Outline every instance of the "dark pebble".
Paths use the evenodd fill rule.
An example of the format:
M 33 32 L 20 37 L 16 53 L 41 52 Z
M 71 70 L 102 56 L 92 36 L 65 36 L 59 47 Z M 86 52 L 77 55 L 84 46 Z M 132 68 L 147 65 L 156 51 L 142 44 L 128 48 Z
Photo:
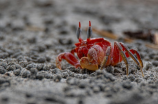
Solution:
M 54 74 L 56 74 L 60 72 L 60 69 L 56 68 L 54 69 L 53 69 L 50 71 Z
M 37 62 L 40 63 L 44 63 L 46 60 L 46 58 L 44 57 L 39 57 L 38 59 L 37 57 Z
M 114 72 L 114 67 L 112 66 L 107 66 L 106 69 L 106 71 L 113 74 Z
M 79 79 L 83 79 L 83 78 L 82 74 L 74 74 L 74 78 L 75 77 Z
M 5 38 L 5 36 L 1 34 L 0 37 L 0 41 L 3 41 Z
M 19 63 L 22 67 L 26 67 L 28 64 L 28 62 L 26 61 L 20 61 Z
M 69 76 L 74 77 L 75 73 L 74 72 L 70 72 Z
M 0 62 L 0 66 L 2 66 L 6 69 L 8 64 L 5 62 Z
M 9 101 L 9 97 L 3 96 L 4 97 L 0 98 L 2 102 L 8 102 Z
M 44 65 L 43 68 L 44 71 L 46 71 L 50 70 L 50 66 L 46 65 Z
M 104 72 L 104 76 L 105 78 L 110 80 L 111 81 L 115 81 L 116 78 L 110 73 Z
M 8 65 L 6 69 L 9 71 L 12 71 L 16 69 L 16 66 L 14 65 L 9 65 L 9 67 Z
M 153 84 L 149 84 L 148 86 L 153 89 L 157 89 L 158 88 L 157 85 Z
M 102 75 L 103 75 L 103 71 L 101 70 L 97 70 L 96 73 L 97 76 Z
M 7 70 L 2 66 L 0 66 L 0 74 L 5 74 Z
M 85 89 L 84 88 L 88 87 L 88 84 L 89 82 L 85 80 L 81 80 L 83 81 L 80 81 L 79 86 L 78 84 L 79 88 Z
M 21 74 L 22 74 L 22 77 L 25 78 L 29 78 L 31 76 L 31 72 L 25 69 L 24 69 Z
M 56 67 L 56 65 L 55 64 L 51 64 L 50 68 L 53 69 L 57 68 Z
M 38 71 L 36 68 L 31 68 L 30 70 L 31 74 L 35 74 L 36 75 Z
M 129 79 L 128 78 L 125 74 L 122 79 L 125 80 Z
M 47 62 L 50 62 L 51 60 L 50 56 L 45 56 Z
M 111 92 L 107 92 L 109 93 L 105 93 L 105 97 L 108 97 L 109 98 L 113 96 L 113 93 Z
M 97 9 L 93 8 L 87 8 L 79 7 L 75 7 L 74 10 L 76 13 L 81 13 L 87 15 L 97 15 L 98 14 Z
M 26 98 L 30 98 L 34 96 L 30 93 L 27 93 L 25 94 Z
M 150 51 L 149 55 L 150 59 L 153 59 L 154 57 L 154 55 L 155 57 L 157 53 L 152 51 Z
M 112 90 L 111 88 L 112 92 L 116 93 L 120 91 L 121 89 L 121 85 L 119 84 L 115 84 L 113 88 L 112 86 Z
M 135 76 L 131 74 L 128 76 L 128 79 L 130 79 L 130 81 L 134 81 L 135 80 Z
M 152 68 L 152 64 L 149 62 L 145 65 L 147 66 L 143 69 L 148 70 Z
M 5 75 L 10 77 L 13 76 L 13 72 L 11 71 L 7 72 L 6 71 Z
M 69 30 L 67 28 L 63 27 L 61 27 L 59 31 L 59 35 L 60 34 L 64 35 L 69 33 Z
M 50 25 L 54 23 L 53 18 L 50 16 L 48 16 L 44 18 L 44 24 L 46 25 Z
M 37 37 L 32 37 L 28 39 L 28 42 L 32 44 L 37 42 Z
M 49 7 L 53 6 L 53 2 L 50 0 L 36 0 L 35 2 L 36 6 L 43 7 Z
M 54 78 L 52 74 L 49 73 L 45 75 L 45 78 L 48 79 L 53 79 Z
M 147 82 L 149 83 L 147 84 L 154 84 L 154 81 L 149 79 Z
M 72 85 L 78 85 L 79 81 L 77 78 L 69 78 L 66 80 L 67 84 Z
M 15 64 L 16 69 L 20 69 L 21 71 L 22 67 L 18 64 Z
M 151 63 L 155 66 L 158 66 L 158 61 L 154 61 Z
M 42 64 L 38 64 L 37 67 L 38 72 L 39 71 L 43 70 L 43 66 L 45 65 Z
M 137 78 L 136 77 L 135 82 L 139 83 L 143 80 L 141 78 Z
M 20 69 L 17 69 L 13 71 L 14 75 L 19 76 L 21 71 Z
M 61 39 L 61 38 L 58 40 L 61 45 L 71 45 L 72 44 L 72 40 L 70 39 Z
M 70 75 L 66 72 L 63 72 L 62 75 L 63 78 L 66 78 Z
M 132 86 L 131 82 L 127 81 L 122 83 L 122 87 L 126 89 L 131 90 L 133 86 Z
M 150 77 L 154 77 L 154 74 L 150 74 Z
M 42 44 L 38 45 L 37 45 L 32 49 L 35 51 L 40 52 L 44 52 L 46 50 L 46 46 Z
M 83 80 L 84 79 L 88 78 L 88 75 L 86 74 L 81 75 L 83 76 Z
M 45 74 L 45 72 L 41 71 L 42 72 L 37 72 L 36 79 L 42 80 L 44 78 Z
M 100 19 L 103 23 L 107 25 L 112 23 L 113 22 L 119 22 L 121 20 L 117 17 L 115 17 L 107 15 L 102 15 L 101 14 Z
M 84 99 L 83 98 L 79 98 L 78 103 L 79 104 L 85 104 L 84 101 Z
M 54 79 L 55 82 L 60 82 L 61 78 L 62 78 L 61 75 L 57 74 L 58 75 L 55 75 L 53 79 Z
M 96 75 L 96 73 L 94 72 L 90 74 L 90 76 L 95 77 Z
M 26 67 L 26 69 L 30 70 L 32 68 L 36 68 L 38 66 L 36 64 L 32 63 L 33 64 L 28 64 Z

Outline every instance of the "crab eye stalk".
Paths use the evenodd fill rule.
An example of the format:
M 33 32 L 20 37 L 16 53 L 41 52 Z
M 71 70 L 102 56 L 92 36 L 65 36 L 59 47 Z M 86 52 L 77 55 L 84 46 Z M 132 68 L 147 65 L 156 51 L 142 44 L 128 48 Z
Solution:
M 89 27 L 87 31 L 87 39 L 91 39 L 90 38 L 92 34 L 91 21 L 89 21 Z
M 79 21 L 79 26 L 76 33 L 77 35 L 77 39 L 78 37 L 79 41 L 82 41 L 81 36 L 80 38 L 81 32 L 81 23 Z

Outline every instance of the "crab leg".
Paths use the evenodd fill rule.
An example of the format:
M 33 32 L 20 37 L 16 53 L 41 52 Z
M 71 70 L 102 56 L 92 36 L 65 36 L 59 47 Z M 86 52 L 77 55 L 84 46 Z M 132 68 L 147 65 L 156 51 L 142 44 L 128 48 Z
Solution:
M 64 59 L 69 63 L 77 68 L 80 67 L 81 67 L 79 62 L 77 58 L 71 53 L 70 52 L 67 52 L 59 54 L 57 58 L 56 59 L 56 64 L 57 68 L 61 69 L 61 63 L 62 59 Z
M 126 55 L 128 57 L 130 56 L 136 63 L 139 66 L 142 73 L 142 76 L 144 77 L 143 70 L 142 69 L 143 68 L 143 62 L 142 62 L 141 58 L 138 52 L 135 50 L 134 49 L 129 50 L 123 43 L 120 43 L 121 46 L 122 46 L 123 50 L 125 50 L 127 52 Z M 137 59 L 136 58 L 133 54 L 136 54 L 137 55 Z M 138 60 L 137 59 L 138 59 Z M 139 61 L 139 62 L 138 62 Z
M 100 69 L 103 69 L 103 67 L 106 67 L 104 66 L 108 64 L 108 60 L 111 52 L 111 48 L 112 47 L 108 46 L 105 53 L 106 53 L 106 54 L 102 62 Z
M 114 42 L 114 47 L 117 47 L 121 56 L 122 56 L 124 63 L 125 61 L 126 67 L 126 75 L 130 74 L 129 73 L 128 66 L 128 62 L 127 58 L 125 54 L 122 50 L 121 46 L 118 42 Z

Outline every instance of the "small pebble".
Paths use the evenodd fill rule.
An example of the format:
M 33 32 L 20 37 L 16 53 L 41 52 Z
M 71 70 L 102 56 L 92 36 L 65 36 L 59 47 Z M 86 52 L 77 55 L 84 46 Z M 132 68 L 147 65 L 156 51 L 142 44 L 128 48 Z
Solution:
M 67 72 L 63 72 L 62 75 L 63 78 L 67 78 L 69 76 Z
M 14 65 L 11 65 L 7 66 L 6 70 L 7 68 L 7 71 L 12 71 L 16 69 L 16 66 Z
M 38 64 L 37 67 L 38 72 L 39 71 L 43 70 L 43 66 L 45 65 L 42 64 Z
M 19 76 L 21 71 L 21 69 L 17 69 L 13 71 L 14 75 Z
M 38 63 L 44 63 L 46 60 L 46 58 L 44 57 L 39 57 L 37 60 Z
M 85 80 L 81 80 L 78 86 L 80 86 L 78 87 L 83 89 L 87 87 L 88 87 L 89 82 Z
M 137 78 L 136 77 L 135 82 L 139 83 L 143 80 L 141 78 Z
M 0 97 L 0 101 L 4 102 L 8 102 L 9 101 L 9 97 L 3 96 L 1 99 Z
M 158 66 L 158 61 L 154 61 L 151 63 L 155 66 Z
M 36 64 L 32 63 L 33 64 L 28 64 L 26 67 L 26 69 L 30 70 L 32 68 L 36 68 Z
M 54 81 L 56 82 L 60 82 L 61 78 L 62 78 L 60 74 L 59 76 L 58 74 L 54 76 Z
M 130 79 L 130 81 L 134 81 L 135 80 L 135 76 L 131 74 L 128 76 L 128 79 Z
M 74 78 L 69 78 L 66 80 L 67 84 L 72 85 L 78 85 L 79 81 L 78 79 Z
M 36 68 L 31 68 L 30 70 L 31 74 L 35 74 L 36 75 L 38 71 Z
M 25 78 L 29 78 L 31 76 L 31 72 L 28 70 L 24 70 L 22 73 L 22 77 Z
M 44 65 L 43 68 L 44 71 L 46 71 L 50 70 L 50 66 L 46 65 Z
M 5 62 L 0 62 L 0 66 L 2 66 L 6 69 L 8 64 Z
M 5 74 L 7 70 L 2 66 L 0 66 L 0 74 Z
M 37 72 L 36 79 L 42 80 L 44 78 L 45 74 L 44 72 Z
M 143 69 L 148 70 L 152 68 L 152 63 L 149 62 L 145 65 L 147 66 Z
M 124 82 L 122 83 L 122 87 L 126 89 L 131 90 L 133 86 L 132 85 L 129 81 Z
M 100 92 L 100 88 L 98 86 L 94 86 L 93 88 L 93 92 L 96 93 Z

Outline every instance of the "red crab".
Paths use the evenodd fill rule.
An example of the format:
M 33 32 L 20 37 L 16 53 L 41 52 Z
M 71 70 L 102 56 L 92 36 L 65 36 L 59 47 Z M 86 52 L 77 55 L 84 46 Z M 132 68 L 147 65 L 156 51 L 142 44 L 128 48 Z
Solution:
M 129 72 L 128 69 L 128 62 L 127 58 L 130 57 L 134 60 L 137 65 L 139 66 L 142 73 L 142 76 L 144 76 L 142 69 L 143 67 L 143 63 L 139 54 L 136 50 L 132 49 L 129 50 L 123 43 L 120 43 L 115 41 L 113 45 L 107 40 L 103 38 L 90 38 L 92 34 L 91 23 L 89 20 L 89 27 L 87 31 L 87 38 L 88 39 L 84 40 L 80 37 L 81 29 L 81 24 L 79 21 L 79 26 L 77 30 L 77 37 L 79 41 L 78 43 L 75 43 L 76 48 L 72 49 L 71 52 L 65 52 L 58 55 L 56 59 L 56 64 L 57 68 L 61 69 L 61 63 L 62 59 L 64 59 L 69 63 L 77 68 L 79 68 L 78 67 L 83 69 L 86 68 L 86 69 L 94 71 L 98 69 L 98 68 L 102 69 L 102 68 L 110 65 L 114 66 L 118 63 L 122 61 L 124 61 L 126 65 L 126 72 L 127 76 Z M 75 57 L 75 53 L 77 54 L 78 58 Z M 137 58 L 133 55 L 136 54 Z M 78 59 L 79 57 L 80 61 Z

